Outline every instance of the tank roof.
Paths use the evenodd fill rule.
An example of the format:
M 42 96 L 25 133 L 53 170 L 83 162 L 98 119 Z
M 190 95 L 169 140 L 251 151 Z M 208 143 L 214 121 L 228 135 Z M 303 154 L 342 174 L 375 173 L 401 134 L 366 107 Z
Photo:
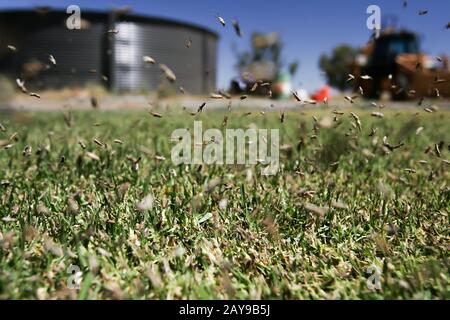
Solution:
M 119 13 L 113 10 L 108 11 L 94 10 L 81 10 L 81 17 L 89 20 L 106 22 L 114 13 L 116 21 L 125 21 L 141 23 L 150 23 L 185 27 L 207 33 L 216 38 L 219 38 L 218 34 L 210 29 L 198 25 L 193 23 L 188 23 L 174 19 L 131 13 Z M 49 8 L 35 8 L 33 9 L 6 9 L 0 10 L 0 14 L 1 20 L 8 22 L 9 19 L 16 21 L 25 26 L 33 21 L 42 21 L 43 18 L 52 19 L 64 19 L 69 15 L 65 10 Z

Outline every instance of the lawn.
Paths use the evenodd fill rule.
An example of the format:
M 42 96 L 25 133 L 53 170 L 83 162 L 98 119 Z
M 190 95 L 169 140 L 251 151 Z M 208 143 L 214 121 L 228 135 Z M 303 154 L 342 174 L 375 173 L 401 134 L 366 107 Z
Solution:
M 76 111 L 3 114 L 0 119 L 4 129 L 0 133 L 0 299 L 365 299 L 450 298 L 449 252 L 450 174 L 450 111 L 442 109 L 432 113 L 419 109 L 343 109 L 336 113 L 330 108 L 285 111 L 283 123 L 279 111 L 262 113 L 255 109 L 248 115 L 245 110 L 213 111 L 206 107 L 200 115 L 193 116 L 187 111 L 157 110 L 163 117 L 143 111 Z M 193 128 L 193 119 L 202 120 L 204 128 L 223 128 L 225 115 L 227 128 L 255 128 L 280 129 L 280 171 L 274 176 L 260 176 L 260 165 L 174 165 L 171 160 L 171 132 L 178 128 Z M 379 283 L 379 289 L 370 287 L 371 283 Z

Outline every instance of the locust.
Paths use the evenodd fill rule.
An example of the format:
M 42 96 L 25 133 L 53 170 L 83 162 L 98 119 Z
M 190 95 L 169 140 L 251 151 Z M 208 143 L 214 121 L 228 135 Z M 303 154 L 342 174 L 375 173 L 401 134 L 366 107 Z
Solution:
M 87 157 L 91 159 L 96 161 L 100 161 L 100 157 L 95 154 L 95 153 L 87 151 L 86 153 L 85 153 Z
M 326 212 L 326 209 L 310 203 L 305 203 L 304 205 L 304 209 L 313 214 L 317 217 L 319 218 L 323 218 Z
M 50 54 L 49 57 L 50 62 L 54 65 L 56 65 L 56 60 L 53 55 Z
M 226 98 L 227 99 L 231 99 L 231 95 L 223 90 L 221 88 L 219 91 L 219 94 Z
M 103 142 L 95 138 L 93 140 L 94 143 L 101 147 L 102 147 L 106 148 L 106 144 Z
M 128 157 L 126 158 L 132 162 L 132 168 L 134 171 L 138 171 L 139 169 L 139 164 L 142 158 L 140 155 L 137 159 L 136 159 L 132 157 Z
M 222 127 L 226 127 L 227 125 L 228 120 L 228 116 L 226 115 L 225 115 L 222 122 Z
M 383 138 L 383 145 L 388 148 L 388 149 L 392 151 L 403 146 L 404 144 L 403 142 L 393 146 L 394 145 L 389 144 L 387 140 L 387 138 L 385 135 Z
M 440 97 L 440 93 L 438 89 L 436 88 L 433 89 L 433 90 L 436 97 Z
M 215 99 L 223 99 L 223 96 L 220 94 L 215 93 L 211 93 L 210 96 L 210 98 Z
M 167 66 L 164 64 L 160 64 L 159 66 L 161 70 L 162 70 L 166 77 L 170 82 L 175 82 L 176 80 L 176 76 L 172 70 Z
M 16 82 L 18 86 L 21 90 L 23 93 L 27 93 L 28 91 L 25 86 L 25 85 L 24 81 L 23 81 L 18 78 L 17 77 Z
M 233 20 L 232 23 L 235 31 L 238 37 L 242 37 L 242 31 L 239 24 L 237 20 Z
M 186 48 L 190 48 L 192 44 L 192 39 L 190 38 L 189 37 L 187 41 L 186 39 L 185 46 Z
M 151 193 L 147 195 L 140 201 L 140 202 L 136 204 L 136 209 L 139 211 L 144 212 L 152 209 L 155 202 L 155 197 Z
M 226 24 L 226 23 L 224 19 L 225 18 L 220 17 L 222 16 L 217 16 L 217 18 L 220 23 L 224 28 Z
M 295 99 L 299 102 L 301 102 L 301 100 L 297 93 L 298 92 L 293 91 L 292 93 Z
M 355 99 L 359 96 L 355 96 L 349 97 L 351 96 L 345 96 L 344 98 L 352 104 L 354 103 L 354 99 Z
M 19 137 L 17 132 L 14 132 L 9 138 L 10 142 L 11 141 L 13 140 L 17 142 L 19 139 Z
M 425 129 L 422 127 L 418 127 L 416 130 L 415 134 L 418 135 Z
M 361 132 L 362 130 L 361 122 L 359 118 L 355 113 L 352 112 L 350 113 L 353 118 L 355 121 L 359 131 Z
M 77 215 L 79 212 L 79 206 L 75 199 L 72 197 L 71 196 L 68 200 L 67 205 L 67 213 L 71 215 Z
M 198 108 L 197 113 L 201 113 L 202 112 L 204 107 L 206 106 L 206 102 L 203 102 Z
M 351 74 L 348 74 L 348 77 L 346 81 L 347 83 L 352 81 L 355 80 L 355 76 Z
M 28 145 L 26 145 L 22 153 L 23 155 L 23 156 L 27 157 L 31 155 L 32 149 L 32 147 Z
M 443 83 L 447 82 L 447 80 L 442 78 L 436 77 L 435 76 L 434 83 L 437 84 Z
M 331 205 L 333 208 L 340 209 L 348 209 L 349 207 L 348 205 L 340 201 L 335 201 L 334 199 L 331 203 Z
M 384 114 L 380 112 L 372 112 L 371 115 L 375 117 L 382 118 L 384 117 Z
M 144 56 L 143 58 L 143 62 L 150 64 L 155 64 L 156 62 L 152 57 L 148 56 Z
M 435 144 L 435 152 L 438 157 L 441 157 L 441 148 L 443 147 L 444 143 L 442 140 L 439 144 Z
M 73 123 L 73 120 L 72 113 L 69 109 L 67 112 L 68 113 L 63 113 L 63 118 L 65 122 L 68 127 L 72 127 Z
M 162 115 L 159 113 L 151 111 L 148 112 L 154 117 L 158 118 L 162 118 Z
M 98 102 L 96 98 L 92 96 L 90 99 L 91 105 L 93 109 L 94 107 L 94 109 L 98 107 Z

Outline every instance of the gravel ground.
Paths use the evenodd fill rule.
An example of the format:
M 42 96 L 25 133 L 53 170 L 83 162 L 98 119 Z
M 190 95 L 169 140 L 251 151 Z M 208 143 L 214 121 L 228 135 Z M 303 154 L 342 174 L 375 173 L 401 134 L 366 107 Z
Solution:
M 189 109 L 196 109 L 204 102 L 206 102 L 206 108 L 211 109 L 226 108 L 231 100 L 233 108 L 234 107 L 246 108 L 250 109 L 255 108 L 265 110 L 278 109 L 286 109 L 306 107 L 316 108 L 323 104 L 303 104 L 292 100 L 286 101 L 282 101 L 259 98 L 249 98 L 242 100 L 237 97 L 230 100 L 224 99 L 212 99 L 208 97 L 178 96 L 157 101 L 146 96 L 142 95 L 110 95 L 97 99 L 99 108 L 107 110 L 126 109 L 136 109 L 151 108 L 158 103 L 160 108 L 178 108 L 185 107 Z M 49 111 L 60 110 L 68 108 L 75 110 L 92 109 L 91 101 L 89 96 L 81 96 L 65 99 L 46 97 L 45 93 L 41 95 L 41 99 L 25 96 L 18 96 L 14 99 L 8 102 L 0 103 L 0 109 L 5 110 Z M 439 108 L 450 108 L 450 99 L 442 99 L 438 100 L 425 100 L 420 107 L 417 101 L 396 102 L 392 101 L 386 102 L 376 102 L 382 104 L 389 108 L 403 108 L 408 107 L 427 108 L 431 106 L 436 106 Z M 344 108 L 352 106 L 373 108 L 370 100 L 359 100 L 352 104 L 340 97 L 330 100 L 329 105 L 332 108 Z

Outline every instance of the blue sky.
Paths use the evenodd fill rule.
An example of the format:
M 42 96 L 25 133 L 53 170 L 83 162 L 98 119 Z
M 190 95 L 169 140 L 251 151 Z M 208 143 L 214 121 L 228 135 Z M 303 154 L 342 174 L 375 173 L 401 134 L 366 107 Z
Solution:
M 382 17 L 396 16 L 397 26 L 407 28 L 417 32 L 423 37 L 422 50 L 431 55 L 450 54 L 450 30 L 444 30 L 444 26 L 450 21 L 450 0 L 408 0 L 407 9 L 403 8 L 403 0 L 280 0 L 276 1 L 256 0 L 133 0 L 126 1 L 90 0 L 65 0 L 51 1 L 29 0 L 0 0 L 0 8 L 26 8 L 45 5 L 57 8 L 64 8 L 71 4 L 79 5 L 82 9 L 96 9 L 105 10 L 126 5 L 130 5 L 135 13 L 166 17 L 194 23 L 207 27 L 219 33 L 220 37 L 218 64 L 218 87 L 227 88 L 230 80 L 235 74 L 234 65 L 235 59 L 232 49 L 233 42 L 242 51 L 249 47 L 251 33 L 255 31 L 264 32 L 276 31 L 281 35 L 284 45 L 283 57 L 287 62 L 297 60 L 301 63 L 293 84 L 296 88 L 302 86 L 310 90 L 316 89 L 326 82 L 317 64 L 321 53 L 330 51 L 334 46 L 344 43 L 360 46 L 367 41 L 371 33 L 366 26 L 367 13 L 366 8 L 371 4 L 380 5 Z M 244 33 L 244 38 L 237 38 L 231 25 L 232 18 L 238 20 Z M 224 29 L 216 19 L 217 14 L 225 18 L 228 23 Z M 418 10 L 429 10 L 428 15 L 418 16 Z

